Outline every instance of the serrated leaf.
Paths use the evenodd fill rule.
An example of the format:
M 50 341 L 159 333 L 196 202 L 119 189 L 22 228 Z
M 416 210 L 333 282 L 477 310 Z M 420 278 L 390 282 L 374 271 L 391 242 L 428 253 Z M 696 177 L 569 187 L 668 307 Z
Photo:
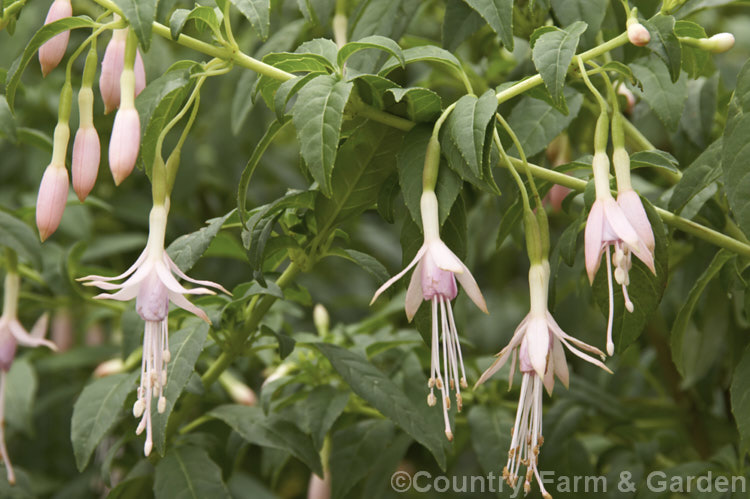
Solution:
M 442 102 L 440 96 L 431 90 L 419 87 L 411 87 L 409 88 L 392 88 L 387 91 L 394 96 L 395 102 L 405 102 L 407 106 L 407 114 L 410 119 L 416 122 L 432 122 L 439 116 L 442 110 Z
M 582 36 L 585 40 L 585 46 L 593 45 L 596 34 L 599 32 L 607 10 L 607 3 L 599 0 L 551 0 L 551 6 L 555 15 L 560 22 L 562 26 L 567 27 L 578 21 L 584 21 L 589 27 Z
M 583 95 L 568 86 L 563 93 L 568 106 L 568 115 L 563 114 L 548 103 L 529 97 L 523 97 L 511 112 L 508 122 L 518 138 L 527 156 L 530 157 L 546 148 L 549 143 L 566 128 L 579 113 L 583 100 Z M 514 146 L 508 149 L 509 154 L 517 157 L 518 153 Z
M 687 380 L 695 376 L 689 371 L 695 362 L 694 358 L 705 353 L 703 348 L 695 348 L 699 346 L 692 342 L 685 343 L 685 339 L 689 324 L 695 308 L 706 287 L 718 274 L 727 262 L 736 256 L 727 250 L 721 249 L 717 253 L 690 290 L 686 300 L 679 311 L 671 329 L 671 346 L 672 358 L 680 374 Z M 704 334 L 710 332 L 705 330 Z
M 331 178 L 337 155 L 344 109 L 349 98 L 353 84 L 339 80 L 334 76 L 318 76 L 306 84 L 299 93 L 299 97 L 292 109 L 292 114 L 300 145 L 300 151 L 312 176 L 318 183 L 324 195 L 328 197 L 332 196 Z
M 170 34 L 172 38 L 176 40 L 182 32 L 187 21 L 193 20 L 198 30 L 202 32 L 208 27 L 217 38 L 220 34 L 221 12 L 217 13 L 217 9 L 206 6 L 198 6 L 191 10 L 183 9 L 176 9 L 170 19 Z
M 335 42 L 326 38 L 315 38 L 301 44 L 295 51 L 295 53 L 302 54 L 315 55 L 321 58 L 327 62 L 327 66 L 333 70 L 338 70 L 337 59 L 339 50 Z
M 149 50 L 152 36 L 152 25 L 155 20 L 156 10 L 158 0 L 114 0 L 120 9 L 133 30 L 144 52 Z
M 696 78 L 702 75 L 709 76 L 714 72 L 715 68 L 711 58 L 711 52 L 699 48 L 690 46 L 686 44 L 681 44 L 682 56 L 681 66 L 688 74 L 690 78 Z M 686 37 L 699 39 L 707 37 L 706 31 L 702 26 L 690 21 L 679 20 L 675 23 L 674 32 L 678 37 Z
M 481 15 L 500 38 L 504 46 L 510 51 L 514 49 L 513 28 L 513 0 L 463 0 L 470 6 Z
M 376 282 L 385 282 L 389 277 L 389 273 L 382 263 L 369 254 L 354 250 L 338 248 L 333 248 L 330 252 L 331 256 L 337 256 L 350 261 L 356 264 L 366 271 L 378 281 Z
M 188 499 L 223 498 L 227 499 L 231 497 L 227 488 L 222 479 L 222 472 L 220 467 L 212 461 L 208 453 L 202 448 L 191 446 L 173 447 L 157 464 L 155 469 L 153 490 L 155 497 L 167 499 Z
M 8 139 L 13 142 L 16 142 L 18 138 L 17 133 L 16 121 L 6 99 L 5 95 L 0 95 L 0 132 Z
M 645 209 L 654 234 L 655 241 L 654 262 L 656 272 L 655 276 L 637 257 L 632 257 L 632 267 L 629 272 L 629 280 L 628 293 L 634 305 L 634 312 L 628 312 L 625 308 L 621 287 L 616 285 L 612 276 L 614 289 L 613 300 L 614 304 L 613 336 L 617 351 L 622 352 L 639 337 L 649 318 L 658 307 L 666 286 L 668 275 L 668 253 L 667 246 L 668 242 L 663 224 L 653 207 L 647 200 L 642 198 L 642 202 Z M 605 317 L 608 315 L 609 303 L 607 277 L 606 252 L 602 257 L 601 265 L 593 284 L 593 292 L 595 300 Z
M 87 465 L 92 454 L 101 440 L 120 417 L 127 412 L 122 408 L 126 398 L 135 388 L 135 382 L 140 373 L 136 371 L 131 373 L 122 373 L 95 380 L 85 387 L 74 406 L 71 422 L 71 440 L 78 470 L 83 471 Z
M 462 42 L 481 28 L 485 23 L 480 15 L 462 0 L 446 0 L 446 9 L 442 25 L 442 43 L 444 49 L 451 51 L 455 51 Z
M 15 60 L 9 69 L 5 81 L 5 96 L 10 110 L 14 113 L 15 94 L 24 70 L 39 48 L 42 45 L 51 38 L 64 31 L 83 28 L 93 28 L 97 25 L 93 20 L 85 16 L 79 16 L 65 18 L 45 25 L 38 30 L 26 46 L 22 55 Z
M 687 94 L 688 95 L 680 122 L 680 128 L 685 131 L 690 140 L 701 149 L 705 149 L 712 138 L 712 133 L 714 125 L 714 119 L 717 109 L 717 100 L 719 92 L 719 74 L 715 73 L 711 78 L 700 77 L 688 81 Z
M 726 124 L 723 135 L 722 154 L 722 165 L 725 189 L 729 205 L 736 221 L 745 234 L 750 234 L 750 198 L 747 194 L 750 187 L 750 168 L 747 160 L 750 149 L 750 63 L 746 63 L 738 75 L 735 91 L 730 102 Z
M 260 446 L 289 451 L 304 463 L 314 472 L 320 476 L 323 474 L 320 458 L 309 438 L 300 431 L 298 427 L 291 423 L 273 416 L 266 416 L 260 407 L 250 407 L 242 405 L 222 405 L 209 412 L 208 416 L 222 420 L 240 434 L 242 438 L 249 442 Z
M 350 398 L 350 392 L 339 390 L 329 385 L 320 385 L 307 392 L 302 400 L 297 401 L 291 409 L 294 421 L 302 430 L 311 436 L 316 449 L 321 449 L 327 435 L 335 422 L 343 412 Z
M 22 260 L 30 262 L 36 268 L 41 268 L 42 264 L 41 253 L 41 245 L 37 236 L 31 228 L 19 219 L 8 213 L 0 211 L 0 239 L 3 245 L 15 251 Z
M 406 65 L 416 62 L 430 62 L 437 63 L 448 66 L 448 68 L 458 73 L 463 71 L 460 63 L 456 57 L 451 53 L 441 48 L 431 45 L 423 45 L 403 50 L 403 59 Z M 377 75 L 386 76 L 396 68 L 401 67 L 401 62 L 394 57 L 390 57 L 383 65 Z
M 274 103 L 273 108 L 277 118 L 278 123 L 286 124 L 287 103 L 310 81 L 323 73 L 317 72 L 312 72 L 305 75 L 293 78 L 280 84 L 274 95 Z
M 261 325 L 260 332 L 264 335 L 274 337 L 277 341 L 279 348 L 279 355 L 282 360 L 286 358 L 294 349 L 296 343 L 295 340 L 283 332 L 278 332 L 265 325 Z
M 188 272 L 197 262 L 206 250 L 218 233 L 226 220 L 236 211 L 232 210 L 224 216 L 215 218 L 207 221 L 208 225 L 192 233 L 181 236 L 172 242 L 167 249 L 167 252 L 177 266 L 184 272 Z
M 538 37 L 533 47 L 532 56 L 535 66 L 542 78 L 549 92 L 556 107 L 567 114 L 567 108 L 563 93 L 566 77 L 570 64 L 578 46 L 580 35 L 586 30 L 587 26 L 585 22 L 577 21 L 564 30 L 556 30 L 547 32 Z
M 332 194 L 330 198 L 317 195 L 314 212 L 319 233 L 325 233 L 350 218 L 358 215 L 375 204 L 381 185 L 395 169 L 395 155 L 400 147 L 403 136 L 402 132 L 376 123 L 370 123 L 358 129 L 340 148 L 336 162 L 342 166 L 336 169 L 332 178 L 331 187 Z
M 356 41 L 348 43 L 339 49 L 337 57 L 337 63 L 339 67 L 343 67 L 347 59 L 356 52 L 367 49 L 375 49 L 387 52 L 401 63 L 402 67 L 405 66 L 405 62 L 402 50 L 398 44 L 389 38 L 377 35 L 372 35 L 360 39 Z
M 416 417 L 417 413 L 412 402 L 397 385 L 363 357 L 337 345 L 318 343 L 314 345 L 326 356 L 333 366 L 355 393 L 364 399 L 383 414 L 394 422 L 431 452 L 443 470 L 446 465 L 446 459 L 441 440 L 441 436 L 427 431 L 421 418 Z
M 472 95 L 465 95 L 458 100 L 454 109 L 449 116 L 445 126 L 451 138 L 461 153 L 475 177 L 482 177 L 487 148 L 491 146 L 491 123 L 493 123 L 498 104 L 494 90 L 488 90 L 479 98 Z
M 678 39 L 674 32 L 675 20 L 673 16 L 659 14 L 646 21 L 641 22 L 650 32 L 651 38 L 647 46 L 650 49 L 661 58 L 667 68 L 672 82 L 676 82 L 680 76 L 681 62 L 681 47 Z
M 639 151 L 631 155 L 630 158 L 631 170 L 634 169 L 647 167 L 648 168 L 657 168 L 666 170 L 672 173 L 679 173 L 678 162 L 672 155 L 664 151 L 653 149 L 655 150 Z
M 667 208 L 678 215 L 686 205 L 694 198 L 714 183 L 721 177 L 723 172 L 721 167 L 723 139 L 721 137 L 715 141 L 683 171 L 683 176 L 674 189 Z
M 260 38 L 265 41 L 268 38 L 270 25 L 270 0 L 230 0 L 235 7 L 247 18 Z
M 656 115 L 669 131 L 675 131 L 679 124 L 685 102 L 687 98 L 687 77 L 683 74 L 675 81 L 671 80 L 668 70 L 659 60 L 652 57 L 638 59 L 630 65 L 634 74 L 642 84 L 642 90 L 635 87 L 634 92 L 647 102 Z
M 428 143 L 432 134 L 432 127 L 426 126 L 415 126 L 406 136 L 403 142 L 397 158 L 397 166 L 400 184 L 404 199 L 413 221 L 421 228 L 421 212 L 420 203 L 422 192 L 422 173 Z M 445 162 L 441 162 L 435 190 L 438 201 L 439 220 L 441 225 L 445 222 L 460 192 L 463 184 L 459 176 L 449 168 Z

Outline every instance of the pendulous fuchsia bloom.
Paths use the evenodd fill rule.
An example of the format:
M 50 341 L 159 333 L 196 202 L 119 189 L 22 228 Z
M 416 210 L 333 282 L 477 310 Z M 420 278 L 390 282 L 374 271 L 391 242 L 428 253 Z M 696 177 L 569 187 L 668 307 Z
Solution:
M 573 354 L 611 373 L 601 361 L 582 351 L 582 349 L 604 358 L 602 351 L 567 334 L 562 330 L 548 310 L 547 306 L 549 277 L 549 265 L 546 259 L 540 263 L 531 265 L 529 272 L 530 298 L 530 312 L 520 323 L 508 345 L 497 354 L 497 358 L 476 383 L 475 387 L 487 380 L 504 366 L 508 359 L 512 357 L 509 381 L 509 389 L 512 383 L 517 361 L 522 375 L 522 382 L 520 398 L 511 439 L 508 461 L 503 471 L 503 477 L 512 488 L 517 484 L 521 463 L 526 466 L 524 489 L 527 494 L 530 490 L 532 481 L 536 476 L 543 498 L 548 499 L 552 497 L 545 489 L 538 470 L 538 458 L 544 439 L 542 433 L 542 386 L 551 396 L 555 375 L 567 389 L 569 381 L 569 373 L 563 346 L 567 347 Z
M 53 37 L 43 44 L 39 49 L 39 59 L 43 76 L 49 74 L 60 62 L 65 54 L 69 40 L 70 32 L 66 30 Z M 70 0 L 54 0 L 49 10 L 45 20 L 45 25 L 72 16 L 72 6 Z
M 422 302 L 431 301 L 432 319 L 431 371 L 428 383 L 430 390 L 427 403 L 433 407 L 436 403 L 434 387 L 441 391 L 446 436 L 451 441 L 453 437 L 448 416 L 451 402 L 449 395 L 451 389 L 455 391 L 456 403 L 459 413 L 462 408 L 461 388 L 467 388 L 466 377 L 458 335 L 450 302 L 457 296 L 457 279 L 476 306 L 484 312 L 488 313 L 486 303 L 476 282 L 468 269 L 440 238 L 437 198 L 432 190 L 425 190 L 421 198 L 421 209 L 424 237 L 424 242 L 414 258 L 401 272 L 391 278 L 376 291 L 371 303 L 384 291 L 407 273 L 411 268 L 416 266 L 408 287 L 405 303 L 405 310 L 408 320 L 412 320 Z M 440 367 L 440 340 L 438 329 L 442 334 L 442 375 Z
M 56 345 L 48 340 L 44 339 L 48 323 L 48 314 L 42 315 L 28 333 L 17 318 L 17 310 L 20 287 L 20 277 L 16 272 L 8 271 L 5 278 L 3 311 L 0 317 L 0 455 L 6 467 L 7 479 L 10 484 L 15 484 L 15 477 L 5 443 L 4 430 L 5 389 L 7 374 L 15 357 L 18 345 L 33 347 L 44 346 L 56 351 Z
M 607 331 L 607 351 L 610 356 L 614 353 L 614 344 L 612 338 L 613 314 L 613 290 L 611 278 L 610 246 L 614 246 L 614 253 L 611 260 L 615 267 L 614 273 L 615 279 L 622 287 L 626 307 L 629 312 L 633 311 L 634 306 L 627 292 L 631 262 L 631 253 L 637 257 L 654 273 L 654 236 L 644 209 L 638 196 L 629 185 L 629 159 L 625 150 L 618 148 L 615 152 L 616 170 L 625 168 L 623 161 L 627 158 L 627 186 L 620 185 L 622 176 L 618 175 L 618 201 L 612 197 L 609 187 L 609 161 L 605 153 L 601 152 L 594 153 L 593 168 L 596 191 L 596 200 L 592 206 L 587 221 L 585 231 L 585 262 L 589 280 L 592 284 L 601 262 L 602 254 L 606 252 L 607 274 L 609 294 L 609 313 Z
M 166 365 L 171 360 L 168 344 L 168 322 L 169 302 L 210 322 L 205 312 L 186 299 L 185 295 L 216 294 L 212 290 L 202 287 L 188 289 L 182 286 L 175 277 L 203 286 L 212 287 L 230 295 L 226 289 L 214 282 L 192 279 L 182 272 L 167 254 L 164 245 L 168 208 L 168 201 L 163 205 L 154 205 L 150 213 L 149 226 L 149 236 L 146 247 L 134 264 L 124 273 L 115 277 L 106 277 L 93 275 L 77 279 L 87 286 L 94 286 L 104 290 L 117 290 L 114 294 L 104 293 L 97 295 L 95 299 L 111 299 L 122 301 L 136 300 L 136 310 L 145 323 L 140 386 L 133 409 L 134 416 L 141 419 L 136 431 L 137 435 L 146 430 L 145 455 L 149 455 L 153 446 L 151 413 L 152 399 L 157 398 L 157 411 L 162 414 L 167 406 L 164 391 L 167 381 Z M 119 285 L 112 282 L 122 279 L 127 279 Z
M 99 88 L 105 107 L 106 114 L 119 107 L 121 97 L 120 80 L 124 66 L 125 50 L 128 28 L 114 30 L 112 37 L 106 48 L 102 63 L 101 73 L 99 83 Z M 139 95 L 146 85 L 144 64 L 140 53 L 137 49 L 134 68 L 135 80 L 135 96 Z

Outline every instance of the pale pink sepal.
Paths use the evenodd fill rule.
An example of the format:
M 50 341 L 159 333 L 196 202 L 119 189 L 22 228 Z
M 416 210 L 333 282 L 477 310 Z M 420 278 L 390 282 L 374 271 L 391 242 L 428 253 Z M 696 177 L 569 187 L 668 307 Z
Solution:
M 41 240 L 44 241 L 57 230 L 59 225 L 67 202 L 69 183 L 67 171 L 64 166 L 49 165 L 45 171 L 40 186 L 36 206 L 36 221 Z
M 593 283 L 594 278 L 599 267 L 601 258 L 604 215 L 604 211 L 603 204 L 598 200 L 593 203 L 590 210 L 585 228 L 584 241 L 584 245 L 585 265 L 590 283 Z
M 70 32 L 67 30 L 53 37 L 43 44 L 39 49 L 39 59 L 43 76 L 49 74 L 60 62 L 65 54 L 69 40 Z M 72 6 L 70 0 L 55 0 L 51 5 L 45 20 L 45 25 L 72 16 Z
M 424 300 L 422 292 L 422 273 L 424 265 L 424 259 L 420 259 L 416 266 L 411 278 L 407 291 L 405 302 L 405 312 L 408 320 L 410 323 Z
M 652 253 L 655 247 L 655 241 L 653 231 L 639 195 L 634 190 L 627 190 L 618 194 L 617 201 L 627 219 L 633 227 L 641 240 Z

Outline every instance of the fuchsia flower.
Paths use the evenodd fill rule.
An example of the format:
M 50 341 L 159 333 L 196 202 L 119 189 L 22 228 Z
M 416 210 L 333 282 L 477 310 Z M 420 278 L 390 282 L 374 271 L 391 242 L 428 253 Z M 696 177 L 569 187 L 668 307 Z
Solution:
M 80 201 L 83 202 L 94 187 L 98 173 L 101 152 L 99 137 L 95 126 L 82 126 L 77 131 L 75 136 L 72 154 L 72 171 L 73 187 Z
M 57 164 L 53 157 L 53 162 L 46 168 L 40 184 L 36 206 L 36 222 L 39 232 L 41 241 L 44 241 L 58 229 L 66 206 L 68 194 L 69 184 L 68 174 L 64 164 Z
M 39 59 L 43 76 L 49 74 L 60 62 L 65 54 L 69 40 L 70 32 L 67 30 L 53 37 L 43 44 L 39 49 Z M 72 6 L 70 0 L 54 0 L 49 10 L 45 20 L 45 25 L 72 16 Z
M 612 338 L 613 310 L 613 291 L 611 277 L 610 246 L 614 246 L 614 253 L 611 260 L 615 267 L 614 274 L 616 282 L 621 285 L 627 310 L 632 313 L 634 306 L 627 292 L 631 263 L 631 255 L 636 255 L 655 275 L 654 256 L 654 236 L 649 222 L 639 197 L 632 189 L 622 189 L 616 202 L 609 190 L 609 161 L 605 153 L 597 153 L 594 157 L 593 165 L 597 197 L 590 210 L 585 229 L 585 263 L 590 283 L 592 282 L 600 265 L 602 254 L 606 253 L 607 272 L 609 296 L 609 311 L 607 335 L 607 351 L 610 356 L 614 353 L 614 344 Z
M 10 369 L 15 356 L 18 345 L 32 347 L 45 346 L 56 352 L 57 346 L 51 341 L 44 339 L 48 323 L 48 314 L 42 315 L 28 333 L 17 317 L 18 298 L 20 289 L 20 278 L 17 273 L 9 271 L 6 275 L 4 289 L 4 304 L 2 314 L 0 318 L 0 454 L 6 467 L 7 479 L 10 484 L 15 484 L 15 477 L 5 443 L 4 430 L 5 389 L 7 373 Z
M 455 394 L 458 412 L 462 409 L 461 387 L 466 388 L 467 384 L 458 334 L 450 302 L 457 296 L 456 278 L 460 282 L 467 294 L 481 311 L 488 313 L 485 301 L 474 278 L 468 269 L 440 238 L 436 195 L 431 191 L 424 191 L 421 200 L 421 206 L 424 235 L 424 243 L 407 267 L 387 281 L 376 291 L 371 303 L 384 291 L 407 273 L 411 268 L 416 266 L 411 278 L 405 301 L 405 310 L 408 320 L 412 320 L 422 302 L 431 301 L 432 313 L 431 373 L 428 383 L 430 390 L 428 397 L 428 404 L 433 407 L 436 403 L 434 387 L 441 391 L 445 424 L 445 432 L 448 439 L 453 440 L 448 415 L 450 403 L 448 383 Z M 439 328 L 442 334 L 442 376 L 440 366 L 440 339 L 438 333 Z
M 141 132 L 139 115 L 135 108 L 127 108 L 123 107 L 116 113 L 109 145 L 109 163 L 111 172 L 116 185 L 118 185 L 128 177 L 133 170 L 138 156 Z
M 146 430 L 144 452 L 147 457 L 152 449 L 151 407 L 153 398 L 157 398 L 157 412 L 162 413 L 166 408 L 164 391 L 167 381 L 166 365 L 170 360 L 167 319 L 170 302 L 208 322 L 208 317 L 204 311 L 187 300 L 186 295 L 216 294 L 212 290 L 202 287 L 188 289 L 182 286 L 175 277 L 203 286 L 212 287 L 230 295 L 225 288 L 214 282 L 193 279 L 184 274 L 170 258 L 164 248 L 164 241 L 168 209 L 165 205 L 154 205 L 151 211 L 149 238 L 145 249 L 133 265 L 124 273 L 116 277 L 90 276 L 78 279 L 88 286 L 94 286 L 106 290 L 117 290 L 114 294 L 103 293 L 93 297 L 97 299 L 112 299 L 122 301 L 136 300 L 136 310 L 145 323 L 140 386 L 133 409 L 134 416 L 141 419 L 136 431 L 137 435 Z M 118 285 L 112 281 L 127 279 Z
M 106 114 L 119 107 L 121 95 L 120 78 L 124 67 L 125 47 L 127 38 L 128 28 L 114 30 L 112 38 L 108 44 L 103 58 L 99 83 L 99 88 L 105 107 Z M 146 85 L 144 64 L 139 50 L 137 50 L 134 67 L 135 81 L 135 96 L 139 95 Z
M 549 274 L 549 265 L 546 260 L 540 264 L 532 265 L 529 270 L 530 298 L 530 312 L 520 323 L 508 345 L 497 354 L 497 358 L 476 383 L 475 387 L 483 383 L 503 367 L 508 359 L 512 358 L 509 380 L 509 389 L 512 383 L 517 361 L 522 375 L 522 385 L 507 463 L 503 471 L 503 477 L 511 487 L 515 487 L 519 477 L 519 470 L 522 463 L 526 466 L 524 489 L 527 494 L 530 490 L 532 479 L 536 478 L 544 498 L 552 498 L 545 489 L 538 470 L 538 458 L 544 439 L 542 433 L 542 385 L 551 396 L 555 375 L 567 389 L 569 381 L 569 373 L 563 346 L 567 347 L 573 354 L 611 373 L 604 363 L 581 350 L 605 357 L 600 350 L 565 333 L 547 309 Z

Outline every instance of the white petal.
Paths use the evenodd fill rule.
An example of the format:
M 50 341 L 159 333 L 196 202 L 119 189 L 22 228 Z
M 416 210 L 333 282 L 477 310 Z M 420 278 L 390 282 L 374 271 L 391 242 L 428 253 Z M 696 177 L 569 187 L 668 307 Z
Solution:
M 509 358 L 512 351 L 512 349 L 504 350 L 495 360 L 488 369 L 484 371 L 474 386 L 474 389 L 486 381 L 503 367 Z M 513 373 L 511 371 L 510 375 L 511 377 Z
M 160 262 L 154 266 L 158 276 L 162 283 L 171 291 L 176 293 L 193 295 L 206 294 L 213 295 L 215 292 L 206 288 L 196 288 L 188 289 L 181 285 L 174 277 L 166 265 Z
M 110 281 L 119 280 L 127 277 L 130 275 L 142 264 L 146 257 L 147 253 L 145 249 L 144 249 L 135 262 L 123 273 L 117 276 L 111 277 L 92 275 L 87 276 L 76 279 L 78 281 L 89 281 L 93 280 L 100 281 Z
M 551 355 L 547 364 L 544 377 L 542 381 L 545 388 L 549 396 L 551 396 L 553 392 L 554 386 L 554 361 Z
M 547 362 L 547 356 L 549 349 L 549 333 L 546 321 L 541 318 L 532 318 L 529 322 L 527 327 L 526 336 L 528 343 L 528 349 L 529 359 L 533 367 L 540 379 L 544 379 Z
M 465 267 L 461 261 L 445 244 L 442 240 L 435 240 L 428 243 L 428 249 L 435 263 L 440 269 L 452 272 L 457 275 L 463 273 Z
M 221 291 L 226 294 L 231 296 L 232 293 L 227 290 L 219 284 L 212 281 L 204 280 L 200 280 L 194 279 L 186 275 L 174 262 L 169 256 L 165 250 L 163 256 L 165 262 L 171 270 L 173 272 L 180 278 L 189 282 L 203 286 L 213 287 Z
M 547 315 L 547 321 L 554 335 L 562 341 L 569 341 L 581 349 L 586 350 L 601 357 L 605 354 L 601 350 L 574 337 L 569 335 L 563 331 L 550 312 L 548 310 Z
M 556 338 L 553 341 L 552 357 L 553 361 L 554 373 L 567 389 L 569 386 L 569 371 L 563 346 L 560 340 Z
M 206 313 L 200 308 L 193 304 L 188 300 L 182 294 L 173 292 L 169 292 L 169 297 L 170 301 L 180 308 L 192 313 L 205 321 L 210 324 L 211 323 Z
M 393 284 L 407 273 L 422 257 L 425 253 L 427 249 L 426 245 L 423 244 L 411 262 L 400 272 L 392 277 L 383 284 L 375 293 L 370 303 L 371 306 L 379 296 L 383 292 Z
M 424 264 L 424 260 L 420 259 L 411 277 L 410 283 L 408 287 L 405 302 L 405 312 L 408 320 L 410 323 L 424 300 L 422 290 L 421 277 Z
M 482 294 L 473 276 L 466 266 L 462 262 L 461 264 L 463 271 L 464 272 L 455 274 L 455 276 L 470 298 L 481 311 L 488 314 L 487 306 Z

